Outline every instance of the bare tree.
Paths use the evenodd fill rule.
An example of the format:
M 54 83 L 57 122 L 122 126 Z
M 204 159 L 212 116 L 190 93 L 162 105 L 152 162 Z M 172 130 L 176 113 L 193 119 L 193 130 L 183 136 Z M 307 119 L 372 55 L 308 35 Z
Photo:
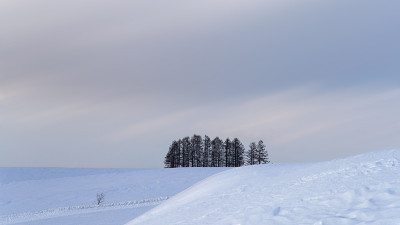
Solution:
M 246 153 L 246 159 L 247 165 L 252 165 L 256 164 L 257 159 L 256 156 L 257 150 L 257 146 L 255 142 L 251 142 L 249 146 L 250 148 Z
M 266 164 L 270 162 L 269 160 L 268 151 L 266 149 L 266 145 L 262 142 L 264 141 L 260 140 L 257 145 L 255 157 L 256 160 L 256 164 Z
M 238 138 L 234 138 L 232 141 L 228 138 L 224 141 L 217 137 L 212 141 L 206 134 L 203 140 L 202 136 L 194 134 L 192 137 L 186 137 L 177 141 L 173 141 L 165 158 L 164 163 L 166 168 L 187 167 L 239 167 L 244 165 L 265 164 L 270 163 L 268 153 L 265 145 L 261 139 L 258 143 L 252 141 L 249 151 L 246 151 L 245 147 Z
M 101 205 L 99 204 L 103 203 L 105 195 L 103 194 L 105 193 L 97 193 L 97 197 L 96 195 L 97 199 L 97 205 Z
M 211 167 L 222 167 L 223 165 L 223 157 L 224 145 L 222 140 L 218 137 L 216 137 L 211 143 Z

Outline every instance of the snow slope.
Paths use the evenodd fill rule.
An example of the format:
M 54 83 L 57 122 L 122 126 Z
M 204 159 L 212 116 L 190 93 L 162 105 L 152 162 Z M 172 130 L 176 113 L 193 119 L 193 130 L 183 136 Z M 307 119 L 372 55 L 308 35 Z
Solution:
M 130 222 L 126 225 L 153 224 L 172 224 L 176 225 L 193 224 L 307 224 L 315 225 L 360 224 L 372 224 L 387 225 L 400 224 L 400 150 L 387 150 L 326 162 L 302 164 L 274 165 L 250 166 L 228 170 L 212 176 L 200 182 Z
M 199 181 L 213 174 L 227 169 L 225 168 L 197 168 L 175 169 L 81 169 L 59 168 L 0 168 L 0 225 L 12 224 L 29 225 L 79 224 L 92 225 L 105 225 L 124 224 L 132 219 Z M 95 205 L 96 193 L 105 193 L 105 202 L 100 206 Z

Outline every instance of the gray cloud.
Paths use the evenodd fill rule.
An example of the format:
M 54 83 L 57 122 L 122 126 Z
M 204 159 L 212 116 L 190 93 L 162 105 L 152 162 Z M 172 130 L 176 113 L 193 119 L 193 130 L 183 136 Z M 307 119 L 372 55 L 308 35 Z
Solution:
M 162 158 L 171 140 L 194 133 L 205 133 L 211 136 L 240 136 L 247 142 L 259 137 L 270 142 L 274 157 L 279 161 L 307 160 L 299 157 L 292 158 L 294 151 L 302 151 L 311 160 L 326 159 L 353 153 L 396 146 L 396 120 L 392 113 L 397 111 L 400 64 L 400 30 L 398 10 L 400 3 L 393 1 L 382 2 L 348 1 L 239 1 L 209 0 L 199 2 L 187 1 L 56 1 L 7 1 L 0 6 L 0 37 L 0 65 L 1 151 L 4 156 L 0 165 L 104 166 L 125 167 L 161 166 Z M 147 162 L 148 155 L 157 158 L 158 162 Z M 369 137 L 368 145 L 361 141 L 363 136 Z M 321 145 L 335 141 L 323 150 Z M 372 127 L 366 134 L 359 131 Z

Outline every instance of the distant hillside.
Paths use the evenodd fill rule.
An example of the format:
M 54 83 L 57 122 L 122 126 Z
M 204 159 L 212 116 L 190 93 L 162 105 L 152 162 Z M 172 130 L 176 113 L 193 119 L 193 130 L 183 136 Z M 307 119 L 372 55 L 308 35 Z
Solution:
M 88 225 L 100 225 L 123 224 L 140 215 L 174 195 L 207 177 L 227 168 L 196 168 L 174 169 L 86 169 L 54 168 L 0 168 L 0 225 L 12 224 L 27 225 L 83 224 Z M 104 202 L 99 207 L 96 203 L 96 193 L 105 193 Z

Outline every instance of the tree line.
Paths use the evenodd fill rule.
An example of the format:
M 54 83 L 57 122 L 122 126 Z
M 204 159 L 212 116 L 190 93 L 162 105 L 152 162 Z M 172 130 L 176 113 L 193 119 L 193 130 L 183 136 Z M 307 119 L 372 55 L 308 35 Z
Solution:
M 174 140 L 170 146 L 165 158 L 164 163 L 166 168 L 189 167 L 239 167 L 244 165 L 265 164 L 269 162 L 268 152 L 265 145 L 262 140 L 255 142 L 251 142 L 247 151 L 244 146 L 238 138 L 231 140 L 227 137 L 225 141 L 216 136 L 212 141 L 206 134 L 204 137 L 195 134 L 191 137 L 188 136 L 178 140 Z

